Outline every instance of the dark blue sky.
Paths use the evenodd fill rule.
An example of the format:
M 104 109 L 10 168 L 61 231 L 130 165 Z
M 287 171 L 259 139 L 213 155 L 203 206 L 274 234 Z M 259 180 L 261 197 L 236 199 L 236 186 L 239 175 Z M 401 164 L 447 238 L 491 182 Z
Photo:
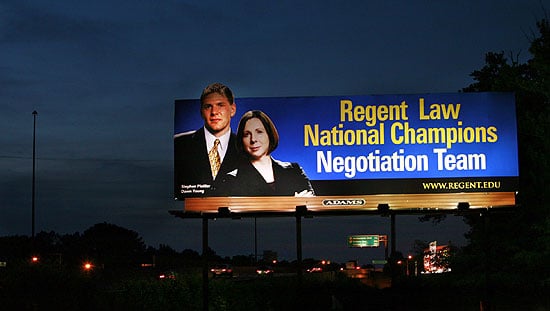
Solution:
M 484 53 L 492 51 L 518 55 L 521 62 L 528 58 L 529 39 L 535 34 L 535 22 L 544 17 L 543 7 L 550 8 L 550 0 L 481 1 L 290 1 L 161 1 L 40 1 L 2 0 L 0 4 L 0 229 L 0 235 L 31 234 L 31 198 L 33 110 L 37 110 L 37 154 L 36 231 L 81 232 L 97 222 L 109 222 L 137 231 L 149 245 L 168 244 L 178 250 L 188 248 L 201 250 L 201 220 L 182 220 L 168 214 L 168 210 L 180 208 L 172 199 L 173 135 L 173 103 L 175 99 L 197 98 L 205 84 L 216 81 L 227 83 L 239 97 L 321 96 L 455 92 L 473 82 L 468 74 L 484 65 Z M 379 250 L 356 250 L 346 248 L 346 236 L 353 234 L 389 232 L 389 218 L 361 217 L 309 218 L 303 222 L 304 257 L 328 257 L 338 261 L 357 258 L 364 263 L 384 253 Z M 398 217 L 398 250 L 407 253 L 415 240 L 464 243 L 463 233 L 467 229 L 460 218 L 452 217 L 435 227 L 428 223 L 419 223 L 414 216 Z M 248 254 L 254 252 L 253 219 L 211 221 L 211 247 L 222 255 Z M 259 250 L 271 249 L 287 260 L 295 258 L 294 218 L 258 219 Z

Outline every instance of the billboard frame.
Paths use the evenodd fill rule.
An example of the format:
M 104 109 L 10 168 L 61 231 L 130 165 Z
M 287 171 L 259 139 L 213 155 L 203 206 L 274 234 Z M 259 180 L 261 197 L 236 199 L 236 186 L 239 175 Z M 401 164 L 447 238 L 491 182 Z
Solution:
M 182 210 L 184 209 L 167 211 L 175 217 L 186 219 L 205 219 L 228 218 L 234 219 L 247 218 L 291 217 L 329 217 L 340 216 L 367 215 L 387 217 L 391 215 L 441 215 L 446 214 L 459 216 L 476 215 L 499 212 L 506 213 L 517 211 L 517 204 L 497 207 L 473 207 L 463 204 L 468 202 L 461 202 L 460 206 L 458 205 L 454 208 L 442 209 L 436 208 L 414 209 L 395 209 L 387 208 L 387 205 L 381 204 L 376 209 L 362 210 L 355 209 L 353 210 L 311 210 L 304 206 L 297 206 L 291 209 L 284 211 L 261 212 L 261 211 L 243 213 L 234 211 L 227 207 L 220 207 L 210 212 L 193 212 Z
M 450 93 L 299 97 L 244 98 L 234 100 L 241 109 L 267 109 L 289 134 L 284 136 L 289 143 L 279 148 L 284 160 L 297 160 L 293 165 L 311 165 L 313 157 L 317 154 L 317 170 L 310 168 L 301 172 L 315 190 L 314 196 L 296 197 L 286 192 L 277 193 L 248 191 L 250 185 L 241 182 L 252 178 L 244 166 L 233 164 L 232 171 L 210 181 L 204 181 L 187 184 L 175 183 L 175 198 L 183 203 L 183 211 L 187 213 L 214 214 L 221 208 L 236 214 L 252 213 L 271 214 L 295 212 L 296 206 L 304 206 L 308 211 L 346 213 L 353 211 L 377 211 L 381 205 L 396 211 L 418 210 L 425 211 L 451 210 L 466 206 L 471 209 L 498 208 L 516 206 L 516 196 L 519 189 L 519 169 L 517 161 L 517 136 L 514 93 L 487 92 L 474 94 Z M 380 127 L 379 142 L 369 141 L 361 145 L 330 143 L 311 146 L 307 142 L 311 139 L 306 129 L 319 126 L 327 129 L 338 121 L 341 128 L 335 126 L 331 132 L 354 133 L 374 130 L 375 124 L 362 113 L 368 108 L 377 108 L 376 121 Z M 382 161 L 383 174 L 377 171 L 371 176 L 355 178 L 351 176 L 331 178 L 343 164 L 336 160 L 369 159 L 374 151 L 373 159 Z M 384 165 L 405 156 L 428 157 L 429 152 L 425 149 L 432 149 L 437 155 L 438 166 L 416 176 Z M 196 105 L 197 99 L 176 100 L 175 132 L 174 139 L 200 131 L 198 118 L 184 112 Z M 293 104 L 293 108 L 310 105 L 329 109 L 328 117 L 304 119 L 300 113 L 295 113 L 291 119 L 287 114 L 277 115 L 272 105 L 280 102 Z M 417 133 L 419 141 L 403 142 L 392 136 L 392 142 L 382 129 L 386 122 L 386 130 L 403 125 L 410 126 L 412 132 Z M 491 170 L 485 167 L 485 152 L 493 155 L 504 148 L 507 157 L 495 157 L 507 159 L 512 165 L 506 171 L 499 168 L 509 166 L 494 164 Z M 319 153 L 326 153 L 339 151 L 339 156 L 333 160 L 334 170 L 319 171 Z M 445 130 L 447 136 L 435 141 L 423 141 L 423 130 L 430 129 Z M 468 163 L 466 156 L 483 156 L 483 167 L 458 167 L 458 163 Z M 487 130 L 490 137 L 486 140 L 472 140 L 464 133 L 477 133 L 477 128 Z M 492 118 L 498 103 L 510 108 L 502 117 Z M 453 143 L 453 153 L 449 155 L 453 133 L 460 130 L 460 140 Z M 395 106 L 402 112 L 392 117 L 384 110 Z M 292 184 L 296 179 L 281 179 L 280 185 Z M 329 139 L 328 130 L 323 130 L 322 138 Z M 303 130 L 304 140 L 294 133 Z M 398 148 L 389 159 L 387 147 L 392 151 Z M 237 171 L 243 179 L 236 183 Z M 233 187 L 224 188 L 226 179 Z M 478 151 L 473 144 L 479 144 L 483 151 Z M 476 107 L 482 107 L 484 113 L 479 113 Z M 430 164 L 435 156 L 431 155 L 429 159 Z M 406 148 L 410 153 L 402 154 Z M 445 150 L 444 154 L 434 150 Z M 178 110 L 188 104 L 193 105 Z
M 421 212 L 433 211 L 437 212 L 446 210 L 469 209 L 490 209 L 516 206 L 516 192 L 477 192 L 473 193 L 440 193 L 418 194 L 392 194 L 341 196 L 288 197 L 221 197 L 187 198 L 184 202 L 184 212 L 206 214 L 219 213 L 220 209 L 229 211 L 235 214 L 256 213 L 267 214 L 295 212 L 297 206 L 301 206 L 310 212 L 325 212 L 348 213 L 353 211 L 378 212 L 382 209 L 407 212 L 417 210 Z

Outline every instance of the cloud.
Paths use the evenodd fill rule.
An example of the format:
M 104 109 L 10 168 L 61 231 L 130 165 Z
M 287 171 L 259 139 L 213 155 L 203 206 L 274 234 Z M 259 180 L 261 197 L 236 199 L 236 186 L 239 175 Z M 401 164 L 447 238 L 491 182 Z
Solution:
M 178 248 L 201 249 L 201 222 L 193 219 L 183 220 L 169 215 L 167 211 L 182 206 L 172 200 L 172 155 L 173 103 L 175 99 L 198 98 L 203 87 L 214 80 L 230 84 L 238 97 L 356 95 L 393 93 L 454 92 L 471 82 L 468 73 L 482 66 L 485 52 L 527 47 L 524 30 L 534 25 L 541 5 L 539 0 L 457 3 L 365 1 L 338 2 L 320 1 L 280 1 L 267 3 L 255 1 L 147 1 L 121 0 L 73 1 L 5 0 L 0 3 L 0 133 L 0 235 L 30 232 L 30 201 L 33 110 L 37 110 L 37 198 L 38 228 L 66 232 L 81 231 L 98 222 L 111 222 L 139 232 L 147 242 L 168 244 Z M 346 234 L 385 230 L 378 219 L 350 218 L 304 221 L 304 233 L 311 245 L 304 255 L 322 253 L 322 245 L 339 246 Z M 250 252 L 252 224 L 249 220 L 212 222 L 212 245 L 224 255 Z M 260 249 L 272 249 L 291 259 L 295 251 L 293 219 L 263 219 Z M 246 239 L 244 248 L 223 238 L 228 231 L 235 240 Z M 412 229 L 398 234 L 422 236 L 421 230 Z M 414 228 L 415 218 L 402 227 Z M 341 249 L 344 257 L 349 250 Z
M 7 1 L 0 7 L 3 18 L 3 26 L 0 35 L 0 43 L 25 43 L 56 42 L 79 42 L 88 45 L 93 44 L 110 33 L 108 29 L 114 25 L 106 21 L 99 21 L 79 16 L 72 16 L 54 11 L 49 6 L 31 5 L 27 2 L 15 1 Z

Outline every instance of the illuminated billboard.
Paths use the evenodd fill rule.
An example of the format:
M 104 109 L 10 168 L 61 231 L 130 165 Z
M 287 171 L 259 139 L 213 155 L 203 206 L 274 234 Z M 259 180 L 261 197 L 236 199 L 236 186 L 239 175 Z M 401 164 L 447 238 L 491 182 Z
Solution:
M 239 206 L 250 209 L 265 201 L 267 206 L 296 203 L 320 208 L 357 209 L 372 208 L 383 202 L 410 208 L 423 208 L 465 202 L 476 208 L 476 198 L 481 206 L 515 205 L 514 193 L 518 190 L 518 164 L 515 101 L 513 93 L 444 93 L 434 94 L 302 97 L 236 98 L 230 130 L 234 134 L 223 153 L 237 144 L 238 160 L 227 153 L 228 165 L 222 160 L 220 174 L 207 181 L 186 180 L 190 170 L 201 170 L 210 173 L 210 166 L 200 164 L 191 159 L 208 158 L 207 144 L 203 142 L 199 154 L 195 154 L 190 144 L 181 142 L 194 134 L 204 141 L 204 120 L 201 116 L 201 101 L 197 100 L 175 100 L 175 198 L 179 199 L 200 198 L 202 206 L 208 206 L 209 198 L 213 198 L 214 205 Z M 272 169 L 266 173 L 262 163 L 252 163 L 265 147 Z
M 428 273 L 440 273 L 451 272 L 450 264 L 451 250 L 448 245 L 437 245 L 437 241 L 429 242 L 429 248 L 424 250 L 423 261 L 423 266 L 424 268 L 422 272 L 423 274 Z

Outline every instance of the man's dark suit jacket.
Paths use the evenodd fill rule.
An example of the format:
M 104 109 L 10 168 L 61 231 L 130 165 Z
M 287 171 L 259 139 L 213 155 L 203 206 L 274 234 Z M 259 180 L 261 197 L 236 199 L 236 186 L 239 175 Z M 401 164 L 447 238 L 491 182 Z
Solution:
M 232 133 L 229 140 L 228 147 L 215 181 L 212 177 L 204 134 L 204 127 L 194 132 L 187 133 L 174 139 L 174 150 L 175 196 L 178 200 L 187 197 L 216 196 L 219 189 L 216 189 L 220 183 L 220 179 L 230 171 L 235 169 L 239 158 L 235 145 L 236 135 Z M 187 193 L 181 193 L 182 185 L 186 185 Z M 197 191 L 192 191 L 193 186 L 198 186 Z

